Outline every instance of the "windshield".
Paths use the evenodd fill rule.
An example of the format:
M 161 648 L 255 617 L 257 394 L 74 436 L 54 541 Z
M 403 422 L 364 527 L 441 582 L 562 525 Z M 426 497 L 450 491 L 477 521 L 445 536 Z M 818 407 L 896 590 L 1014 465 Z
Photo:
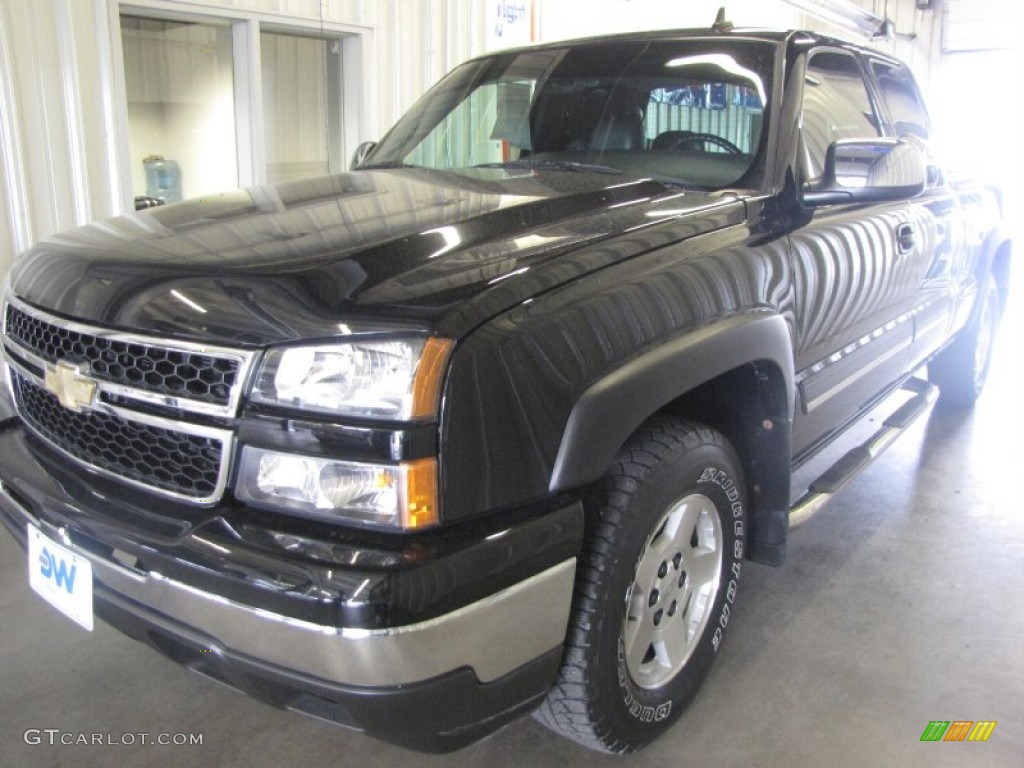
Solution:
M 757 41 L 667 40 L 650 42 L 604 42 L 513 52 L 471 61 L 450 73 L 403 117 L 364 162 L 363 167 L 409 165 L 452 170 L 483 166 L 542 167 L 588 172 L 623 172 L 712 189 L 736 184 L 751 167 L 760 148 L 774 52 L 772 44 Z

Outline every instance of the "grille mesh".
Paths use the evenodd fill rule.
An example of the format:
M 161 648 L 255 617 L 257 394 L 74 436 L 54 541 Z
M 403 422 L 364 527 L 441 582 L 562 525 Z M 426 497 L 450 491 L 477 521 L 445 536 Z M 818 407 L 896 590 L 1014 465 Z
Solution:
M 77 413 L 63 407 L 55 396 L 13 371 L 11 375 L 20 412 L 32 427 L 60 449 L 83 462 L 142 484 L 195 499 L 212 499 L 218 488 L 218 480 L 224 447 L 220 440 L 193 435 L 122 419 L 110 414 L 93 411 Z
M 217 405 L 229 404 L 232 389 L 238 378 L 240 365 L 237 360 L 166 348 L 144 343 L 124 342 L 61 327 L 42 318 L 33 316 L 10 304 L 7 306 L 6 325 L 7 335 L 48 362 L 54 363 L 60 360 L 89 363 L 91 377 L 160 394 L 187 398 Z

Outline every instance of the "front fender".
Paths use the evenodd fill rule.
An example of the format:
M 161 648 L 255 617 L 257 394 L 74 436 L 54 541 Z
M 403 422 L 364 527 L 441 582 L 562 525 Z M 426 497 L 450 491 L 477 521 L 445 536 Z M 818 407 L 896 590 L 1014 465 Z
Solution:
M 784 318 L 768 310 L 737 314 L 677 337 L 642 354 L 588 387 L 573 407 L 561 440 L 549 486 L 553 492 L 571 489 L 594 482 L 603 475 L 626 440 L 646 419 L 669 403 L 703 384 L 744 365 L 759 362 L 770 362 L 780 371 L 785 381 L 784 391 L 789 394 L 788 413 L 793 413 L 794 368 L 790 330 Z

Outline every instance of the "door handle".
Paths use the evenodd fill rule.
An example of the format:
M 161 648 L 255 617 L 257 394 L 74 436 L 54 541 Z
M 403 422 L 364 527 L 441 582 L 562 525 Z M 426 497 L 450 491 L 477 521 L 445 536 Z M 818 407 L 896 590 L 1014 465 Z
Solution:
M 914 227 L 910 224 L 901 224 L 897 227 L 896 234 L 898 253 L 902 255 L 908 254 L 913 251 L 916 245 L 916 240 Z

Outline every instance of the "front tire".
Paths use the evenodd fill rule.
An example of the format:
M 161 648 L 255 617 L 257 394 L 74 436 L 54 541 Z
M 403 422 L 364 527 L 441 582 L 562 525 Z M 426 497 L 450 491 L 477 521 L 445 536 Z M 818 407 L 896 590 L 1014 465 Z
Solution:
M 660 416 L 643 427 L 625 445 L 588 504 L 588 534 L 578 571 L 576 594 L 560 677 L 535 715 L 543 724 L 590 748 L 613 753 L 632 752 L 651 742 L 675 721 L 700 687 L 719 648 L 734 605 L 741 570 L 746 526 L 746 497 L 739 459 L 723 435 L 692 422 Z

